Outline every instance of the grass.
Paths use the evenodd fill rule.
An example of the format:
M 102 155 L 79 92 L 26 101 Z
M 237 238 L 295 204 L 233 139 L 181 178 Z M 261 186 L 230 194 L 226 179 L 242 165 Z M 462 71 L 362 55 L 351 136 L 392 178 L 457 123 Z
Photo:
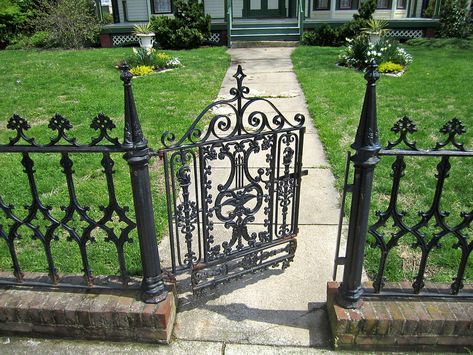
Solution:
M 47 127 L 49 120 L 57 111 L 68 118 L 74 127 L 70 135 L 76 137 L 80 143 L 88 143 L 95 133 L 89 126 L 92 119 L 98 112 L 103 112 L 114 120 L 117 127 L 111 135 L 123 140 L 123 87 L 114 64 L 131 53 L 131 49 L 98 49 L 74 51 L 0 51 L 2 94 L 0 105 L 0 143 L 5 144 L 13 132 L 7 130 L 6 122 L 14 112 L 29 120 L 31 127 L 28 134 L 44 144 L 53 134 Z M 134 94 L 138 112 L 144 133 L 153 149 L 160 148 L 160 135 L 167 130 L 175 132 L 177 136 L 183 134 L 200 110 L 215 99 L 229 62 L 224 48 L 205 48 L 189 51 L 167 52 L 180 59 L 184 67 L 171 71 L 133 79 Z M 82 205 L 91 207 L 90 215 L 96 218 L 100 215 L 99 206 L 107 204 L 106 183 L 100 163 L 101 157 L 81 154 L 72 154 L 75 172 L 74 181 L 79 201 Z M 65 214 L 59 207 L 69 203 L 65 178 L 59 163 L 59 154 L 32 154 L 35 165 L 37 183 L 41 200 L 45 204 L 53 206 L 52 213 L 57 219 Z M 6 204 L 15 204 L 14 212 L 23 219 L 28 213 L 22 206 L 32 204 L 26 175 L 20 163 L 21 154 L 4 154 L 0 159 L 0 195 Z M 104 235 L 98 231 L 94 231 L 97 242 L 88 244 L 89 257 L 94 274 L 116 274 L 118 269 L 115 247 L 112 243 L 104 241 Z M 31 230 L 22 226 L 19 232 L 24 238 L 15 242 L 21 266 L 26 271 L 48 271 L 40 241 L 31 241 Z M 67 241 L 67 232 L 61 228 L 57 234 L 60 240 L 53 243 L 53 254 L 59 272 L 81 272 L 81 258 L 76 243 Z M 151 166 L 153 195 L 158 236 L 162 236 L 167 224 L 162 174 L 158 161 L 154 160 Z M 133 216 L 128 167 L 120 155 L 115 155 L 115 182 L 119 204 L 131 207 L 129 215 Z M 126 245 L 126 263 L 131 274 L 139 274 L 141 270 L 136 232 L 132 234 L 134 242 Z M 11 270 L 11 262 L 5 242 L 0 243 L 0 270 Z M 7 230 L 12 222 L 6 220 L 4 213 L 0 213 L 0 225 Z M 44 231 L 47 224 L 41 219 L 33 221 Z M 78 227 L 85 224 L 76 216 L 72 224 Z M 110 225 L 118 231 L 121 225 L 116 221 Z
M 417 124 L 418 130 L 414 137 L 419 147 L 433 147 L 436 140 L 443 138 L 439 130 L 448 120 L 458 116 L 464 123 L 468 131 L 462 138 L 467 148 L 472 149 L 473 111 L 471 96 L 473 89 L 473 75 L 471 69 L 472 49 L 409 47 L 408 51 L 413 55 L 414 61 L 404 76 L 397 78 L 383 76 L 378 82 L 378 98 L 377 102 L 380 138 L 384 145 L 395 138 L 389 130 L 395 122 L 406 114 Z M 341 188 L 346 153 L 354 138 L 360 115 L 365 86 L 363 74 L 347 68 L 337 67 L 335 63 L 340 48 L 300 47 L 293 54 L 295 69 L 308 103 L 310 112 L 326 150 L 333 171 L 337 179 L 337 187 Z M 401 183 L 399 209 L 409 211 L 404 221 L 411 226 L 420 220 L 416 211 L 427 211 L 431 204 L 435 188 L 435 178 L 437 159 L 427 158 L 408 158 L 406 174 Z M 450 176 L 446 181 L 440 209 L 451 212 L 445 221 L 452 226 L 461 220 L 460 211 L 473 211 L 473 166 L 471 158 L 452 158 Z M 429 257 L 426 276 L 430 281 L 451 282 L 459 263 L 460 253 L 458 249 L 452 249 L 455 239 L 450 236 L 443 239 L 441 248 L 434 250 Z M 393 255 L 389 255 L 386 276 L 389 281 L 412 280 L 417 270 L 420 256 L 419 248 L 414 249 L 409 246 L 415 241 L 410 237 L 406 237 Z M 375 211 L 387 209 L 391 185 L 390 173 L 393 159 L 385 157 L 376 167 L 370 224 L 376 222 Z M 379 249 L 367 248 L 365 266 L 370 277 L 376 272 L 379 258 Z M 473 281 L 473 257 L 469 258 L 466 274 L 467 281 Z M 423 230 L 428 240 L 440 229 L 432 224 Z M 394 230 L 389 223 L 383 231 L 388 238 Z M 468 228 L 463 231 L 471 243 L 473 230 Z

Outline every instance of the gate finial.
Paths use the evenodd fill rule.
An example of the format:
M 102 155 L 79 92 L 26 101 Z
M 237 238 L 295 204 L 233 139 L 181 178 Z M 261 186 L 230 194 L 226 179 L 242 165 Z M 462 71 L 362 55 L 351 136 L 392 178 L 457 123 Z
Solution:
M 129 67 L 126 61 L 125 61 L 120 68 L 121 71 L 120 78 L 124 83 L 124 102 L 125 116 L 124 139 L 123 146 L 127 148 L 145 148 L 147 145 L 147 141 L 144 137 L 139 120 L 133 95 L 131 81 L 134 75 L 129 71 Z

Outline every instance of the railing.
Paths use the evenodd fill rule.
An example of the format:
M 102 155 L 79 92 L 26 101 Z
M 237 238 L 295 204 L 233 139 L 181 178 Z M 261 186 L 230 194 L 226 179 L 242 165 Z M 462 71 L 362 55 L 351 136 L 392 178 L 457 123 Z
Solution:
M 298 3 L 298 23 L 300 38 L 301 41 L 304 33 L 304 23 L 305 17 L 304 4 L 305 0 L 299 0 Z
M 232 0 L 227 0 L 227 13 L 226 11 L 227 17 L 227 41 L 228 47 L 231 47 L 232 43 L 231 38 L 233 26 L 233 5 Z
M 471 290 L 461 293 L 467 264 L 473 250 L 473 241 L 469 239 L 467 231 L 473 222 L 473 211 L 464 211 L 460 213 L 456 222 L 446 220 L 450 213 L 441 209 L 442 196 L 446 180 L 450 176 L 452 157 L 465 158 L 473 158 L 473 151 L 467 149 L 456 139 L 466 131 L 463 125 L 457 118 L 449 121 L 439 130 L 447 139 L 437 141 L 432 149 L 419 149 L 415 141 L 410 140 L 409 135 L 417 130 L 415 124 L 406 116 L 396 123 L 391 130 L 399 136 L 394 142 L 389 142 L 383 149 L 378 138 L 376 107 L 376 82 L 379 78 L 375 63 L 371 65 L 365 76 L 367 84 L 362 113 L 355 140 L 352 146 L 356 153 L 348 159 L 354 164 L 354 184 L 345 183 L 344 192 L 353 194 L 349 217 L 346 255 L 342 257 L 336 256 L 335 265 L 344 265 L 343 279 L 338 294 L 338 303 L 347 308 L 357 308 L 360 304 L 362 296 L 375 296 L 473 297 Z M 406 161 L 413 157 L 440 160 L 436 165 L 434 196 L 427 211 L 416 211 L 419 218 L 413 221 L 409 214 L 410 221 L 406 221 L 409 212 L 401 210 L 398 203 L 402 183 L 406 170 Z M 411 292 L 407 292 L 405 287 L 384 290 L 386 266 L 388 258 L 402 241 L 410 239 L 414 242 L 409 246 L 420 253 Z M 450 289 L 425 287 L 425 275 L 429 260 L 433 251 L 443 247 L 442 242 L 447 238 L 454 238 L 453 248 L 460 251 L 455 274 Z M 369 227 L 369 220 L 374 169 L 378 162 L 388 156 L 395 157 L 392 167 L 392 183 L 386 210 L 376 212 L 377 221 Z M 371 246 L 380 250 L 379 262 L 372 289 L 365 290 L 361 282 L 366 242 L 368 233 L 375 239 Z M 419 177 L 424 185 L 427 175 L 425 170 Z M 386 234 L 386 227 L 391 230 Z M 450 145 L 454 148 L 446 149 Z
M 95 241 L 95 232 L 100 231 L 107 242 L 113 243 L 115 247 L 121 282 L 124 288 L 128 286 L 129 274 L 125 259 L 125 244 L 133 241 L 129 234 L 137 230 L 139 240 L 143 278 L 141 286 L 145 302 L 156 303 L 165 298 L 166 294 L 162 278 L 158 253 L 148 168 L 149 152 L 137 115 L 131 85 L 132 76 L 126 65 L 122 67 L 121 79 L 124 83 L 125 105 L 124 139 L 121 144 L 118 138 L 110 135 L 115 125 L 109 117 L 101 113 L 92 120 L 90 127 L 97 133 L 88 143 L 82 144 L 68 134 L 72 126 L 66 118 L 58 114 L 52 116 L 48 126 L 54 133 L 54 137 L 42 144 L 28 134 L 30 126 L 26 120 L 18 115 L 12 115 L 6 127 L 15 133 L 6 144 L 0 145 L 0 153 L 13 156 L 21 155 L 20 161 L 25 173 L 31 202 L 25 207 L 26 213 L 8 203 L 4 196 L 8 191 L 4 190 L 0 199 L 0 207 L 2 222 L 0 226 L 0 238 L 5 241 L 11 259 L 15 280 L 0 280 L 0 284 L 31 286 L 93 288 L 107 288 L 107 286 L 95 285 L 89 256 L 90 244 Z M 108 201 L 105 206 L 84 206 L 77 191 L 74 161 L 79 154 L 88 155 L 86 169 L 90 169 L 91 175 L 97 168 L 92 162 L 95 156 L 100 162 L 105 182 L 105 191 Z M 57 259 L 52 251 L 53 244 L 63 238 L 76 244 L 79 250 L 85 282 L 74 284 L 61 280 L 56 265 Z M 25 245 L 35 239 L 40 242 L 43 250 L 50 281 L 25 280 L 19 257 L 18 240 L 23 238 Z M 37 170 L 46 174 L 54 168 L 53 155 L 58 155 L 60 168 L 65 180 L 59 184 L 51 177 L 47 177 L 48 185 L 65 186 L 64 192 L 68 197 L 63 206 L 49 206 L 44 201 L 44 193 L 40 187 Z M 129 168 L 136 221 L 129 215 L 128 207 L 120 204 L 117 198 L 114 165 L 114 157 L 118 154 L 125 159 Z M 40 161 L 48 160 L 48 171 L 42 171 L 43 164 L 35 164 L 35 160 Z M 71 256 L 62 254 L 56 257 L 67 258 Z M 9 191 L 10 195 L 15 195 L 17 191 Z

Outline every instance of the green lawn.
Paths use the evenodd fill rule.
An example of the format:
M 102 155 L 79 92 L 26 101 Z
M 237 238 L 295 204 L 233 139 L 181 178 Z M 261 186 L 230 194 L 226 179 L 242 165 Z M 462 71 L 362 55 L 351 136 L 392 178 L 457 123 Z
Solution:
M 14 112 L 26 118 L 32 127 L 28 132 L 42 143 L 46 142 L 53 134 L 47 127 L 49 120 L 57 111 L 68 118 L 75 128 L 70 132 L 79 142 L 88 143 L 95 132 L 89 128 L 90 122 L 97 113 L 103 112 L 114 120 L 117 127 L 112 135 L 123 139 L 123 87 L 114 64 L 131 53 L 131 49 L 100 49 L 73 51 L 0 51 L 2 94 L 0 105 L 0 142 L 5 145 L 14 134 L 5 127 L 8 119 Z M 151 75 L 133 80 L 134 95 L 143 130 L 151 148 L 160 148 L 160 135 L 170 129 L 178 135 L 183 134 L 200 110 L 215 99 L 229 63 L 224 47 L 167 53 L 179 58 L 184 66 L 173 71 Z M 100 216 L 99 206 L 107 203 L 106 185 L 99 157 L 74 153 L 75 184 L 80 204 L 91 207 L 90 216 Z M 58 218 L 64 214 L 59 207 L 69 203 L 64 175 L 59 164 L 60 154 L 32 154 L 35 164 L 37 184 L 42 202 L 53 206 L 52 214 Z M 22 207 L 31 203 L 28 183 L 20 162 L 21 154 L 4 154 L 0 159 L 0 194 L 6 204 L 15 204 L 14 212 L 21 217 L 25 217 L 27 211 Z M 46 261 L 39 241 L 31 241 L 31 231 L 22 226 L 19 232 L 24 238 L 16 243 L 21 265 L 24 271 L 46 271 Z M 89 253 L 93 274 L 115 274 L 118 268 L 113 244 L 104 242 L 101 232 L 93 232 L 98 242 L 90 244 Z M 59 272 L 80 272 L 82 267 L 77 245 L 66 240 L 66 233 L 61 229 L 58 233 L 59 241 L 53 243 L 53 252 Z M 151 167 L 158 232 L 161 237 L 167 225 L 161 169 L 155 160 Z M 115 181 L 119 203 L 132 207 L 128 168 L 120 155 L 115 155 Z M 126 246 L 126 260 L 131 273 L 140 273 L 140 268 L 138 243 L 134 232 L 134 242 Z M 5 270 L 12 268 L 5 242 L 0 243 L 0 269 Z M 4 214 L 0 212 L 0 225 L 7 229 L 11 222 L 6 221 Z M 45 222 L 35 221 L 45 231 Z M 74 224 L 78 226 L 82 223 L 77 220 Z
M 433 147 L 436 140 L 443 137 L 438 131 L 448 120 L 457 117 L 464 122 L 468 132 L 462 138 L 468 148 L 473 149 L 473 107 L 472 102 L 473 84 L 473 49 L 465 49 L 406 47 L 415 60 L 403 77 L 397 78 L 383 76 L 378 82 L 378 113 L 380 137 L 383 144 L 395 139 L 389 128 L 402 116 L 407 115 L 417 124 L 418 130 L 414 137 L 419 147 Z M 340 48 L 300 47 L 293 54 L 294 65 L 308 102 L 310 113 L 322 139 L 339 188 L 341 188 L 346 152 L 353 141 L 360 115 L 365 86 L 363 74 L 347 68 L 337 67 L 335 63 Z M 435 187 L 435 169 L 438 159 L 408 158 L 406 174 L 401 183 L 400 210 L 408 210 L 405 220 L 410 227 L 420 220 L 416 211 L 427 211 L 431 203 Z M 445 185 L 441 208 L 452 213 L 446 219 L 447 223 L 454 225 L 460 221 L 460 212 L 473 210 L 473 166 L 471 158 L 451 158 L 452 168 Z M 458 265 L 460 252 L 452 248 L 454 237 L 443 239 L 442 246 L 431 254 L 426 273 L 427 279 L 450 282 Z M 388 259 L 387 279 L 393 281 L 405 279 L 411 280 L 418 266 L 419 250 L 409 247 L 415 239 L 407 237 L 397 249 L 397 254 Z M 372 210 L 370 224 L 375 222 L 374 210 L 387 208 L 391 183 L 390 175 L 393 158 L 383 158 L 376 170 Z M 379 255 L 378 249 L 367 248 L 366 269 L 371 276 L 376 271 Z M 470 257 L 466 275 L 468 281 L 473 281 L 473 257 Z M 423 230 L 428 239 L 439 229 L 432 224 Z M 463 230 L 471 242 L 473 229 Z M 394 229 L 389 226 L 384 231 L 388 237 Z

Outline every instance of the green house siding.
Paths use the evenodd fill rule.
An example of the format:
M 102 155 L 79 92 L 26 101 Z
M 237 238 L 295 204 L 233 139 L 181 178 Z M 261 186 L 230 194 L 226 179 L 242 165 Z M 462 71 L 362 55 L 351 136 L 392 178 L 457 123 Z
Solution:
M 149 17 L 149 8 L 150 4 L 149 0 L 117 0 L 120 18 L 120 22 L 139 22 L 148 21 Z

